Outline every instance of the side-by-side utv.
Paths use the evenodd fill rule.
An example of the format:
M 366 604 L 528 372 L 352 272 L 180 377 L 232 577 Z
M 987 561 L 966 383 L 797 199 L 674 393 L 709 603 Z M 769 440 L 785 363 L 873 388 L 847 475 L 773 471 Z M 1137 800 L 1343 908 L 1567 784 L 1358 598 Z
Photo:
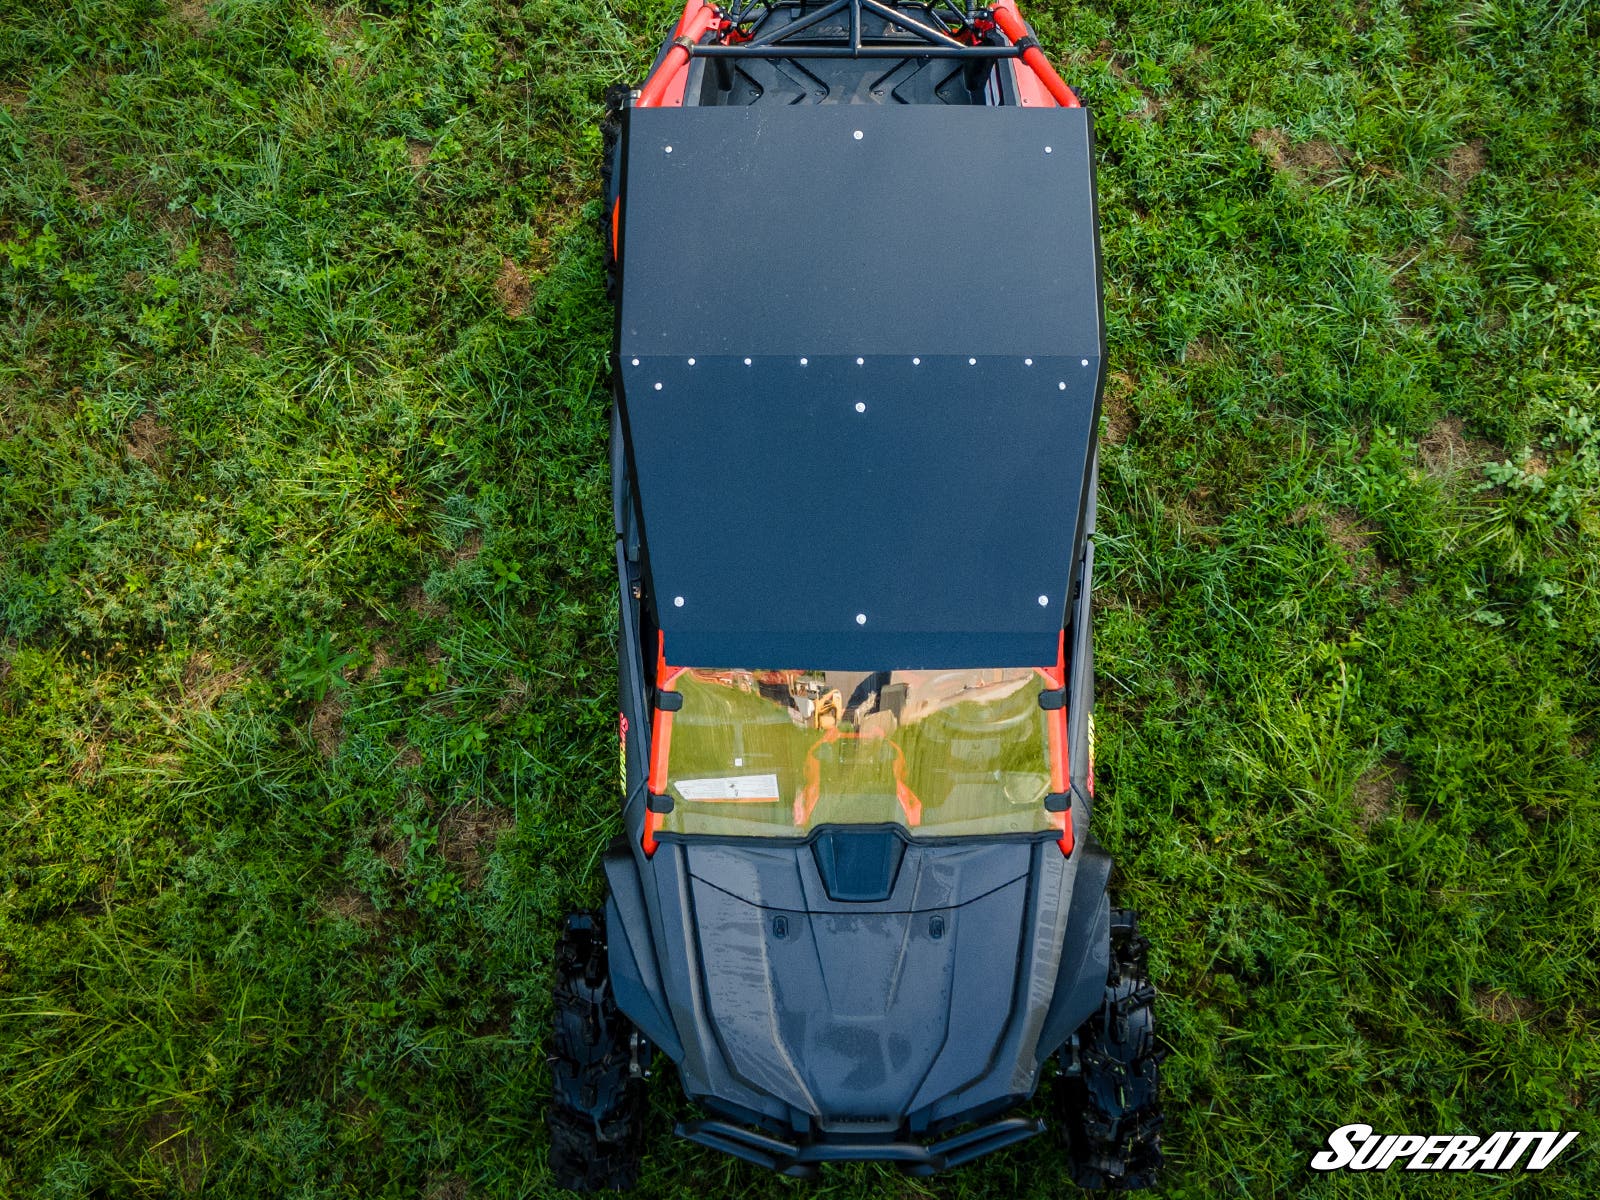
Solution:
M 629 1187 L 640 1165 L 646 1077 L 664 1055 L 704 1117 L 678 1125 L 683 1138 L 789 1175 L 811 1176 L 825 1163 L 875 1159 L 928 1175 L 1035 1136 L 1049 1121 L 1064 1132 L 1071 1175 L 1085 1187 L 1148 1187 L 1160 1160 L 1151 985 L 1133 916 L 1107 900 L 1110 860 L 1094 839 L 1091 603 L 1097 430 L 1104 350 L 1091 121 L 1007 0 L 988 9 L 902 0 L 752 1 L 724 9 L 691 0 L 643 87 L 608 96 L 604 238 L 616 320 L 612 452 L 620 624 L 623 833 L 605 857 L 606 908 L 567 919 L 555 960 L 550 1166 L 556 1182 L 577 1189 Z

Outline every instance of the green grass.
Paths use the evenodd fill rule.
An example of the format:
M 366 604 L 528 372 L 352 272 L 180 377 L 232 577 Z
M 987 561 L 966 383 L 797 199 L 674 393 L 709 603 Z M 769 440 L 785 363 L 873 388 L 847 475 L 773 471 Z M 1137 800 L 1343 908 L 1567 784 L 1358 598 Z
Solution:
M 600 896 L 597 854 L 618 827 L 606 386 L 608 326 L 596 236 L 600 92 L 641 75 L 677 9 L 672 0 L 391 2 L 0 0 L 0 1197 L 548 1195 L 542 1124 L 548 955 L 560 913 Z M 1052 0 L 1030 10 L 1046 46 L 1097 112 L 1111 366 L 1101 483 L 1098 828 L 1151 935 L 1168 1040 L 1168 1196 L 1600 1195 L 1600 71 L 1600 9 L 1585 0 Z M 797 1187 L 671 1139 L 671 1072 L 659 1080 L 645 1195 L 1058 1196 L 1071 1192 L 1046 1138 L 926 1185 L 863 1166 Z M 1579 1143 L 1541 1177 L 1313 1177 L 1304 1164 L 1330 1128 L 1357 1119 L 1395 1132 L 1578 1128 Z

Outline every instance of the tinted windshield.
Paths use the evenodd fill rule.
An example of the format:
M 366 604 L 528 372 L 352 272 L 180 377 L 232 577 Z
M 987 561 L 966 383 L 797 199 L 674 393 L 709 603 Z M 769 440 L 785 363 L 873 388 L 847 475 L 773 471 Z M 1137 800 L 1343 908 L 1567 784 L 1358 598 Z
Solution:
M 662 833 L 796 837 L 821 824 L 895 822 L 922 836 L 1045 832 L 1062 827 L 1062 816 L 1045 808 L 1046 795 L 1065 786 L 1051 756 L 1064 753 L 1062 711 L 1039 708 L 1040 692 L 1054 683 L 1034 669 L 853 672 L 681 670 L 662 687 L 682 695 L 681 708 L 658 724 L 658 758 L 651 789 L 672 797 L 673 809 L 659 819 Z

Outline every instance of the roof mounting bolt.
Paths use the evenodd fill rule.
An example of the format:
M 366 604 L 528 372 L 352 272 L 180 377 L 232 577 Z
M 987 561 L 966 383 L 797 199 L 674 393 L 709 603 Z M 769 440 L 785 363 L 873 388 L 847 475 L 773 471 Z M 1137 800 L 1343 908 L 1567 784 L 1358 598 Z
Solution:
M 665 153 L 670 154 L 673 152 L 673 148 L 671 145 L 667 145 L 663 148 Z
M 1067 384 L 1063 381 L 1058 381 L 1058 390 L 1065 391 Z
M 681 608 L 683 607 L 685 602 L 684 597 L 680 596 L 675 596 L 673 601 L 674 607 Z
M 752 359 L 749 357 L 745 357 L 743 361 L 745 366 L 750 366 L 752 363 Z
M 696 363 L 696 359 L 693 357 L 689 357 L 687 360 L 687 365 L 693 367 Z
M 864 358 L 860 357 L 856 357 L 856 365 L 860 366 L 864 365 Z
M 969 365 L 973 366 L 977 365 L 977 359 L 974 357 L 969 357 Z
M 631 365 L 636 367 L 640 365 L 640 359 L 636 357 L 631 359 Z
M 865 613 L 859 613 L 855 615 L 855 620 L 858 625 L 864 625 L 867 619 Z
M 659 391 L 663 390 L 663 385 L 661 381 L 657 381 L 654 385 L 654 390 Z
M 853 138 L 858 141 L 863 139 L 864 135 L 863 130 L 855 130 L 853 133 Z
M 1044 151 L 1047 155 L 1053 153 L 1053 148 L 1048 145 L 1044 147 Z M 670 153 L 670 147 L 669 150 Z
M 803 367 L 808 365 L 808 359 L 805 357 L 800 357 L 799 364 Z
M 1087 368 L 1089 365 L 1089 360 L 1086 358 L 1081 359 L 1080 366 Z
M 1030 357 L 1024 359 L 1024 365 L 1032 367 L 1033 363 L 1033 359 Z
M 866 406 L 864 402 L 858 402 L 854 405 L 856 413 L 864 413 L 866 410 Z
M 1049 602 L 1048 596 L 1041 594 L 1038 598 L 1038 604 L 1042 607 L 1047 607 Z
M 920 365 L 921 361 L 920 357 L 913 357 L 912 362 L 914 366 Z

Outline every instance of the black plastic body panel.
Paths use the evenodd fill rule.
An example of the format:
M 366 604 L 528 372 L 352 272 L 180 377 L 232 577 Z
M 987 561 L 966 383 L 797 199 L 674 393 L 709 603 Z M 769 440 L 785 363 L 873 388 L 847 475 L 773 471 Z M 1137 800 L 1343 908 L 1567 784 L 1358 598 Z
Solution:
M 1057 981 L 1038 1040 L 1036 1056 L 1040 1062 L 1058 1049 L 1101 1004 L 1110 963 L 1110 904 L 1106 890 L 1113 861 L 1092 839 L 1079 852 L 1080 862 L 1075 880 Z
M 824 831 L 812 841 L 812 851 L 828 898 L 837 901 L 863 902 L 887 900 L 892 893 L 904 855 L 905 841 L 895 829 L 859 828 L 837 828 Z
M 607 906 L 608 956 L 612 986 L 618 1005 L 650 1041 L 674 1061 L 683 1058 L 683 1048 L 667 1011 L 664 989 L 656 965 L 655 949 L 649 937 L 651 925 L 640 880 L 631 853 L 614 847 L 604 860 L 608 889 Z

